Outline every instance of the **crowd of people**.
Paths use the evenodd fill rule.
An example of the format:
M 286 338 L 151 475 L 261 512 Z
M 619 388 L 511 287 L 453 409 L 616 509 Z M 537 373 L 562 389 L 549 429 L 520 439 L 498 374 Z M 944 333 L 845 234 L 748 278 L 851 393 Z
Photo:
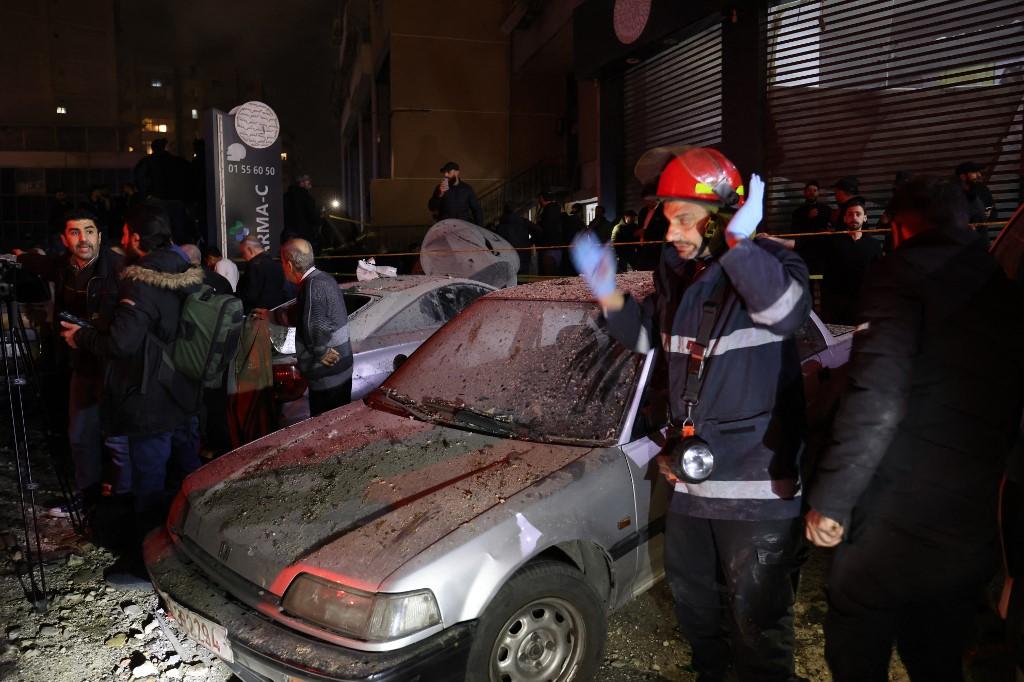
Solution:
M 996 218 L 994 203 L 972 163 L 960 164 L 956 179 L 900 174 L 878 223 L 889 230 L 884 240 L 864 234 L 869 209 L 853 176 L 834 183 L 835 206 L 822 202 L 817 181 L 805 182 L 804 203 L 793 212 L 793 230 L 829 234 L 792 240 L 755 234 L 763 216 L 764 184 L 756 174 L 745 187 L 740 171 L 717 149 L 653 149 L 644 160 L 645 205 L 612 225 L 601 205 L 586 225 L 582 203 L 564 213 L 554 195 L 541 192 L 535 224 L 508 206 L 495 229 L 517 248 L 537 248 L 540 274 L 580 273 L 601 306 L 610 336 L 637 353 L 661 347 L 667 369 L 671 422 L 668 443 L 655 461 L 673 490 L 665 526 L 665 567 L 681 632 L 690 644 L 699 680 L 794 680 L 793 591 L 804 539 L 836 550 L 829 575 L 825 654 L 836 680 L 885 680 L 894 643 L 913 680 L 957 680 L 971 613 L 998 560 L 997 498 L 1024 408 L 1024 298 L 987 251 L 987 239 L 969 223 Z M 308 383 L 311 416 L 347 403 L 351 397 L 352 351 L 345 303 L 334 277 L 315 268 L 315 245 L 301 236 L 285 240 L 277 261 L 254 236 L 241 242 L 242 268 L 215 247 L 177 241 L 173 207 L 147 189 L 125 207 L 120 233 L 93 208 L 103 192 L 62 214 L 61 254 L 15 252 L 24 269 L 51 283 L 75 487 L 89 519 L 111 502 L 129 512 L 114 521 L 134 528 L 106 579 L 118 587 L 146 582 L 139 549 L 143 534 L 161 522 L 182 479 L 201 464 L 203 448 L 216 455 L 272 429 L 273 418 L 256 419 L 256 429 L 233 428 L 230 365 L 213 381 L 198 381 L 177 363 L 182 318 L 196 319 L 196 301 L 233 300 L 240 313 L 238 339 L 267 334 L 267 321 L 296 327 L 296 364 Z M 795 336 L 812 310 L 811 274 L 824 274 L 821 308 L 826 321 L 857 325 L 845 389 L 827 448 L 810 469 L 805 462 L 804 388 Z M 428 204 L 437 217 L 481 221 L 479 200 L 450 161 Z M 616 287 L 615 273 L 624 270 L 653 270 L 655 293 L 640 303 Z M 712 460 L 686 460 L 695 439 L 700 439 Z M 159 166 L 150 164 L 147 182 L 159 184 Z M 242 401 L 250 416 L 259 398 Z
M 611 336 L 638 353 L 661 346 L 667 361 L 672 425 L 657 464 L 673 490 L 666 522 L 665 567 L 681 632 L 691 645 L 698 680 L 797 681 L 793 657 L 793 578 L 801 563 L 801 535 L 820 547 L 836 547 L 827 581 L 826 658 L 835 681 L 887 681 L 894 644 L 912 680 L 961 680 L 964 649 L 980 601 L 999 564 L 999 495 L 1020 431 L 1024 392 L 1024 297 L 988 251 L 987 239 L 971 228 L 971 187 L 947 178 L 905 177 L 888 204 L 889 253 L 872 265 L 859 302 L 849 313 L 857 324 L 844 391 L 826 449 L 812 467 L 800 461 L 804 451 L 803 382 L 794 334 L 811 313 L 810 270 L 791 242 L 754 236 L 763 211 L 763 182 L 753 174 L 746 191 L 737 168 L 714 148 L 686 148 L 651 152 L 648 199 L 659 202 L 668 225 L 654 276 L 655 293 L 640 303 L 616 288 L 617 257 L 611 246 L 586 233 L 575 239 L 571 258 L 603 309 Z M 809 183 L 798 215 L 820 229 L 859 230 L 864 224 L 864 204 L 851 177 L 836 183 L 837 208 L 817 202 L 817 183 Z
M 185 477 L 205 460 L 259 437 L 276 427 L 268 321 L 295 327 L 297 365 L 310 390 L 310 412 L 315 415 L 349 402 L 353 362 L 345 304 L 334 278 L 314 267 L 314 246 L 300 236 L 286 239 L 277 262 L 259 239 L 249 236 L 241 244 L 242 270 L 216 247 L 176 242 L 173 214 L 166 201 L 150 196 L 127 206 L 119 239 L 88 206 L 66 210 L 59 238 L 63 252 L 12 250 L 23 271 L 52 284 L 52 335 L 41 334 L 53 367 L 45 390 L 65 406 L 75 493 L 68 505 L 76 507 L 93 538 L 117 551 L 121 558 L 106 572 L 108 584 L 132 588 L 148 582 L 141 560 L 141 541 L 147 531 L 163 522 L 171 499 Z M 178 358 L 187 343 L 209 343 L 199 347 L 201 362 L 218 367 L 212 381 L 189 372 Z M 254 369 L 261 378 L 246 381 Z M 280 305 L 295 297 L 296 305 Z

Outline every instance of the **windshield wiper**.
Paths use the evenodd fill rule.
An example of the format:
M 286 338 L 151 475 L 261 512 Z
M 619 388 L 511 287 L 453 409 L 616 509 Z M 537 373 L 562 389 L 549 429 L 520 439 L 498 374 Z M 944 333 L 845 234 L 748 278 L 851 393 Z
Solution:
M 382 395 L 392 403 L 398 406 L 406 414 L 424 421 L 432 421 L 436 414 L 424 409 L 416 400 L 401 392 L 389 387 L 381 387 L 376 393 Z
M 484 410 L 466 405 L 464 401 L 430 397 L 425 397 L 422 402 L 427 408 L 443 410 L 454 420 L 464 425 L 486 431 L 494 435 L 503 435 L 507 436 L 522 435 L 521 426 L 516 423 L 512 415 L 499 413 L 492 411 Z

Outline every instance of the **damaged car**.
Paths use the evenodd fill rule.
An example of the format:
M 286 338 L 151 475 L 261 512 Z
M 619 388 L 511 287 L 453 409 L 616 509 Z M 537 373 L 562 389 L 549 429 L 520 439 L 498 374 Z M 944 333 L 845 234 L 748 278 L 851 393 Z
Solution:
M 267 436 L 206 465 L 186 480 L 163 527 L 147 537 L 144 557 L 153 582 L 181 629 L 219 655 L 242 680 L 591 680 L 601 661 L 608 613 L 649 589 L 662 577 L 662 531 L 669 491 L 653 460 L 666 444 L 667 403 L 658 351 L 634 354 L 608 336 L 599 309 L 578 277 L 499 290 L 482 297 L 425 342 L 402 366 L 364 400 Z M 819 388 L 831 382 L 849 350 L 849 331 L 837 337 L 814 317 L 798 343 L 806 375 Z M 640 299 L 652 293 L 650 273 L 619 274 L 618 286 Z

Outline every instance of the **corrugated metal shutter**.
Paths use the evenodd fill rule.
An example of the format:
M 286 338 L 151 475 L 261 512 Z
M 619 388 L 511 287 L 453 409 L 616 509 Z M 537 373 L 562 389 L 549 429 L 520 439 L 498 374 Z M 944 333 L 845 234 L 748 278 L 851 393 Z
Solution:
M 679 144 L 710 145 L 721 141 L 722 40 L 721 25 L 716 23 L 627 71 L 624 80 L 625 174 L 625 208 L 639 209 L 642 204 L 642 188 L 632 175 L 635 163 L 644 152 L 653 147 Z
M 869 202 L 869 222 L 873 224 L 885 208 L 897 170 L 950 176 L 956 164 L 970 159 L 983 165 L 1001 217 L 1008 218 L 1020 200 L 1022 101 L 1024 94 L 1024 17 L 1022 0 L 971 1 L 955 0 L 802 0 L 774 4 L 768 12 L 768 226 L 788 227 L 791 213 L 802 200 L 801 192 L 805 179 L 819 179 L 825 201 L 833 201 L 831 186 L 841 175 L 859 176 L 861 192 Z

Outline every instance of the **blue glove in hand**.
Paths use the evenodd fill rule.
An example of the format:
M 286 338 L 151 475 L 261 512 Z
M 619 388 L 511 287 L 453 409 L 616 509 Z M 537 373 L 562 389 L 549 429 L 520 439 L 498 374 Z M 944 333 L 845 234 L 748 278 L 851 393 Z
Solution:
M 740 240 L 750 238 L 754 233 L 763 216 L 764 183 L 758 174 L 753 174 L 750 179 L 748 196 L 745 202 L 731 219 L 726 228 L 726 236 L 730 247 Z
M 594 296 L 599 299 L 612 294 L 615 290 L 616 263 L 614 254 L 610 246 L 603 244 L 588 230 L 579 234 L 573 241 L 570 248 L 570 255 L 576 269 L 584 279 Z

